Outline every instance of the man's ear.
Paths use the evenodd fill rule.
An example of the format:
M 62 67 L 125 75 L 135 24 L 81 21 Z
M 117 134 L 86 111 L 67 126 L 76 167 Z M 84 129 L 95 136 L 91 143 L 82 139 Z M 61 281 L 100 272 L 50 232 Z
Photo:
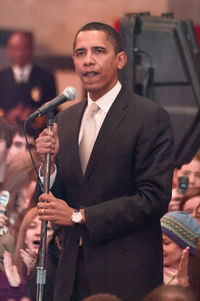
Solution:
M 117 56 L 117 61 L 118 59 L 117 66 L 118 70 L 119 70 L 123 69 L 126 64 L 127 60 L 127 55 L 125 51 L 122 51 L 118 53 Z

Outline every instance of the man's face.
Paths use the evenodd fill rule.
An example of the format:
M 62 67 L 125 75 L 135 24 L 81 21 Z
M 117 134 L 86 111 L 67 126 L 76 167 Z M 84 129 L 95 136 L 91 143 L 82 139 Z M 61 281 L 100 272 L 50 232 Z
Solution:
M 76 39 L 75 47 L 73 57 L 74 62 L 76 71 L 82 82 L 84 88 L 90 93 L 90 97 L 95 101 L 96 100 L 108 92 L 116 83 L 118 79 L 118 70 L 122 69 L 126 62 L 126 54 L 123 52 L 116 54 L 113 44 L 108 40 L 105 32 L 101 31 L 91 31 L 83 31 L 79 33 Z
M 22 67 L 28 63 L 29 63 L 32 57 L 32 49 L 29 38 L 25 35 L 18 33 L 16 33 L 11 36 L 8 42 L 7 49 L 7 54 L 12 63 Z
M 20 136 L 19 134 L 15 134 L 12 141 L 11 147 L 9 148 L 6 161 L 7 161 L 8 164 L 17 154 L 25 152 L 27 149 L 26 141 L 24 136 Z M 35 142 L 33 137 L 27 137 L 30 147 L 30 148 L 34 148 L 35 146 Z
M 195 188 L 200 188 L 200 161 L 194 159 L 188 164 L 184 164 L 179 171 L 178 169 L 177 172 L 177 178 L 181 176 L 187 176 L 189 180 L 188 192 L 194 189 Z

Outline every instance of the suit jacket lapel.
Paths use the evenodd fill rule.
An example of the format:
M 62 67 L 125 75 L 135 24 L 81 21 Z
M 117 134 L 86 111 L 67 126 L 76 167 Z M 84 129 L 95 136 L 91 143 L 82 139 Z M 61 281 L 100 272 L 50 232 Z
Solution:
M 122 88 L 116 99 L 112 105 L 109 111 L 106 116 L 98 135 L 93 148 L 87 167 L 85 172 L 84 179 L 86 180 L 92 171 L 98 159 L 106 149 L 106 146 L 109 142 L 111 138 L 115 133 L 118 127 L 126 116 L 126 108 L 128 107 L 127 96 L 126 98 L 126 93 L 123 88 Z

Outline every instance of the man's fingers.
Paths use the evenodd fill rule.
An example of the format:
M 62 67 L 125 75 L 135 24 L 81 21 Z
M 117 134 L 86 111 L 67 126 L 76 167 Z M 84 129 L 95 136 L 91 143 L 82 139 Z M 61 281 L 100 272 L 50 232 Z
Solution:
M 51 202 L 53 199 L 54 198 L 53 195 L 47 194 L 48 193 L 44 193 L 40 195 L 39 199 L 39 203 L 37 204 L 38 208 L 42 208 L 42 207 L 46 208 L 49 206 L 45 203 L 47 202 Z
M 53 132 L 56 137 L 57 135 L 57 131 L 58 127 L 57 123 L 54 123 L 52 129 Z

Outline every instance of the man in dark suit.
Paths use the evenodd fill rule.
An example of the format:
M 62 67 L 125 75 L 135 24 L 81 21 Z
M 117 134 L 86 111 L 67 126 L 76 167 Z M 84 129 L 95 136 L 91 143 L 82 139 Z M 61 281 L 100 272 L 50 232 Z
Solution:
M 53 288 L 54 301 L 60 301 L 79 300 L 88 295 L 107 292 L 116 295 L 126 301 L 139 301 L 154 288 L 162 283 L 162 245 L 160 223 L 160 219 L 167 209 L 170 198 L 173 164 L 173 136 L 168 114 L 156 104 L 149 100 L 129 92 L 118 82 L 118 70 L 122 69 L 126 62 L 126 54 L 122 49 L 119 35 L 113 28 L 105 24 L 93 22 L 86 25 L 77 33 L 74 43 L 73 57 L 76 70 L 88 94 L 88 99 L 71 107 L 58 115 L 57 122 L 54 126 L 52 131 L 45 129 L 36 140 L 36 147 L 42 163 L 41 170 L 43 175 L 45 168 L 45 154 L 51 153 L 51 172 L 52 194 L 41 194 L 37 207 L 41 220 L 47 220 L 62 226 L 64 241 L 55 274 L 49 276 L 47 267 L 47 277 L 53 282 L 45 288 L 47 293 L 48 287 Z M 85 163 L 83 143 L 88 135 L 86 130 L 90 120 L 90 135 L 87 146 L 91 143 L 94 122 L 96 132 L 94 146 L 89 151 L 89 161 Z M 98 107 L 92 117 L 88 117 L 91 106 Z
M 7 44 L 7 55 L 11 62 L 11 66 L 4 69 L 0 72 L 0 114 L 6 117 L 6 118 L 10 123 L 14 123 L 16 119 L 25 120 L 30 113 L 38 108 L 43 104 L 56 96 L 56 88 L 53 74 L 32 63 L 33 47 L 33 39 L 31 34 L 26 32 L 15 32 L 10 35 Z

